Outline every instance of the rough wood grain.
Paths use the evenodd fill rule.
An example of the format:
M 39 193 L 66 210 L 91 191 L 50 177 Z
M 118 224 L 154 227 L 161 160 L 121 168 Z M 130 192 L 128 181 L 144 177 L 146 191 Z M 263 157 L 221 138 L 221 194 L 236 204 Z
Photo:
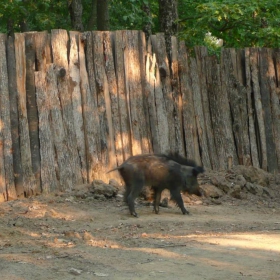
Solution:
M 179 69 L 180 89 L 182 97 L 182 107 L 183 121 L 184 135 L 186 154 L 187 158 L 195 160 L 197 164 L 201 164 L 201 157 L 199 151 L 199 146 L 197 130 L 195 113 L 194 108 L 193 95 L 191 83 L 190 69 L 188 63 L 188 55 L 186 49 L 185 43 L 180 41 L 179 48 L 179 55 L 178 59 L 179 63 L 178 67 Z
M 111 32 L 103 32 L 104 56 L 104 67 L 108 82 L 108 87 L 110 99 L 110 103 L 112 116 L 112 123 L 114 143 L 116 160 L 118 165 L 122 164 L 124 160 L 123 155 L 123 150 L 121 132 L 118 103 L 118 93 L 117 82 L 115 72 L 112 44 L 110 34 L 111 36 Z
M 274 105 L 272 101 L 277 102 L 277 99 L 275 95 L 275 72 L 272 58 L 272 54 L 271 49 L 261 48 L 259 51 L 259 58 L 260 80 L 260 84 L 261 100 L 263 108 L 263 112 L 265 127 L 265 131 L 267 150 L 267 156 L 268 172 L 278 172 L 277 153 L 279 156 L 279 145 L 276 149 L 275 139 L 279 138 L 279 127 L 276 126 L 279 125 L 279 120 L 275 125 L 276 130 L 274 130 L 274 122 L 272 113 L 272 109 L 275 114 L 276 120 L 279 116 L 279 102 Z
M 86 159 L 85 142 L 84 127 L 82 105 L 82 101 L 80 85 L 81 81 L 80 69 L 79 68 L 80 64 L 78 46 L 77 42 L 79 33 L 78 32 L 70 31 L 69 36 L 70 41 L 69 60 L 69 94 L 71 95 L 73 110 L 74 129 L 77 143 L 77 148 L 79 156 L 82 177 L 83 183 L 87 183 L 87 168 Z
M 207 87 L 206 76 L 206 69 L 205 60 L 208 54 L 207 48 L 205 47 L 195 47 L 196 60 L 197 66 L 200 85 L 201 94 L 201 98 L 204 116 L 205 128 L 206 129 L 205 134 L 206 134 L 209 151 L 209 155 L 211 163 L 213 169 L 217 169 L 218 165 L 218 160 L 216 147 L 215 145 L 213 132 L 211 124 L 211 120 L 209 103 L 208 96 Z
M 211 123 L 213 127 L 213 132 L 216 148 L 218 158 L 217 163 L 218 163 L 217 167 L 220 169 L 225 170 L 232 168 L 232 163 L 237 163 L 237 157 L 232 129 L 231 117 L 230 113 L 230 109 L 228 97 L 222 90 L 222 84 L 221 79 L 220 66 L 217 61 L 216 57 L 207 57 L 205 61 L 206 70 L 207 78 L 207 88 L 208 92 L 209 102 L 211 117 Z
M 114 53 L 116 77 L 117 81 L 118 94 L 119 116 L 120 120 L 121 138 L 123 150 L 123 156 L 125 161 L 131 154 L 132 156 L 131 137 L 129 122 L 129 115 L 127 102 L 128 100 L 126 88 L 125 75 L 124 53 L 125 51 L 125 39 L 122 37 L 126 38 L 126 31 L 116 31 L 114 34 L 114 43 L 115 49 Z
M 56 173 L 59 181 L 59 190 L 63 191 L 66 190 L 71 190 L 73 187 L 73 178 L 72 159 L 71 154 L 69 151 L 68 141 L 69 141 L 62 115 L 63 113 L 57 85 L 58 74 L 58 70 L 54 64 L 47 65 L 46 84 L 46 93 L 49 99 L 50 107 L 50 121 L 51 131 L 53 139 L 55 151 L 56 164 L 55 165 L 56 169 Z
M 94 179 L 98 179 L 100 170 L 100 164 L 98 158 L 99 144 L 99 121 L 98 116 L 97 107 L 94 96 L 96 95 L 95 84 L 92 88 L 95 92 L 91 92 L 90 88 L 90 84 L 88 75 L 91 73 L 91 79 L 95 79 L 93 70 L 92 55 L 92 37 L 90 32 L 79 35 L 79 60 L 80 66 L 81 86 L 82 102 L 82 106 L 85 134 L 85 140 L 86 154 L 87 166 L 88 182 L 92 182 Z M 86 60 L 84 48 L 86 43 L 87 51 L 88 73 L 86 67 Z
M 40 155 L 39 132 L 39 124 L 37 106 L 36 102 L 35 87 L 35 80 L 34 76 L 35 68 L 35 44 L 34 37 L 36 33 L 32 32 L 27 32 L 29 33 L 25 33 L 25 45 L 26 67 L 26 95 L 27 113 L 29 129 L 30 145 L 32 165 L 32 170 L 36 180 L 36 189 L 34 190 L 37 194 L 41 192 L 41 188 L 40 169 L 41 171 L 40 162 Z
M 110 99 L 108 82 L 104 66 L 104 53 L 103 36 L 102 32 L 98 32 L 94 31 L 93 34 L 93 53 L 96 84 L 97 86 L 97 103 L 99 116 L 100 126 L 100 136 L 101 152 L 99 157 L 101 161 L 102 165 L 102 169 L 104 174 L 102 178 L 104 180 L 108 178 L 105 174 L 108 170 L 116 166 L 116 160 L 115 151 L 113 130 L 112 121 L 112 115 L 110 103 Z
M 258 131 L 258 152 L 260 159 L 260 165 L 262 169 L 267 170 L 268 166 L 267 165 L 267 149 L 265 131 L 265 125 L 263 115 L 263 108 L 261 100 L 260 86 L 259 77 L 259 71 L 258 66 L 259 62 L 258 55 L 258 49 L 256 48 L 250 48 L 250 63 L 252 83 L 253 95 L 253 103 L 256 114 L 256 124 Z
M 15 33 L 15 46 L 16 68 L 16 78 L 18 94 L 18 106 L 19 122 L 20 144 L 20 149 L 22 166 L 23 174 L 23 183 L 25 196 L 33 195 L 37 187 L 35 178 L 32 169 L 31 151 L 30 146 L 30 142 L 27 111 L 26 96 L 26 70 L 25 47 L 25 34 Z
M 196 123 L 198 132 L 198 136 L 200 145 L 202 162 L 204 167 L 208 168 L 212 168 L 209 152 L 208 142 L 207 139 L 206 128 L 203 110 L 203 104 L 201 94 L 199 75 L 197 66 L 196 61 L 194 58 L 190 58 L 190 67 L 192 86 L 193 95 L 194 107 L 196 119 Z
M 20 149 L 19 124 L 18 101 L 17 81 L 15 80 L 16 74 L 16 62 L 15 51 L 14 38 L 9 36 L 7 44 L 7 55 L 9 87 L 10 110 L 11 128 L 12 145 L 14 176 L 16 192 L 18 198 L 24 197 L 23 174 Z
M 43 71 L 39 71 L 35 73 L 36 96 L 38 112 L 39 120 L 39 128 L 40 150 L 40 157 L 41 161 L 40 164 L 41 170 L 41 174 L 42 192 L 45 193 L 56 192 L 59 188 L 59 186 L 56 175 L 57 164 L 55 158 L 55 149 L 51 127 L 50 118 L 51 101 L 49 96 L 46 91 L 46 73 Z
M 10 110 L 8 78 L 8 73 L 6 55 L 6 35 L 0 33 L 0 95 L 1 113 L 0 115 L 1 119 L 0 136 L 1 156 L 2 166 L 0 170 L 1 174 L 0 174 L 3 178 L 0 187 L 0 194 L 6 194 L 5 200 L 9 200 L 16 199 L 17 195 L 15 187 L 13 167 L 12 144 L 11 132 L 10 121 Z
M 163 33 L 159 33 L 151 36 L 151 40 L 153 49 L 153 51 L 156 55 L 157 63 L 160 74 L 159 77 L 161 81 L 157 81 L 157 86 L 162 87 L 157 89 L 162 91 L 164 98 L 164 102 L 163 106 L 165 107 L 165 115 L 167 115 L 168 125 L 168 130 L 169 150 L 174 151 L 178 151 L 178 146 L 177 142 L 175 121 L 174 120 L 178 118 L 177 114 L 178 110 L 173 106 L 176 106 L 171 87 L 170 74 L 169 65 L 166 50 L 164 35 Z M 163 119 L 158 121 L 164 121 Z M 175 113 L 175 118 L 174 116 Z
M 255 120 L 256 116 L 253 105 L 252 94 L 253 89 L 252 88 L 252 78 L 250 66 L 250 50 L 249 48 L 245 48 L 245 62 L 246 80 L 247 102 L 248 124 L 249 133 L 250 145 L 251 159 L 253 166 L 257 167 L 258 169 L 260 166 L 259 157 L 257 143 L 257 133 L 255 127 Z
M 51 30 L 51 43 L 52 47 L 53 61 L 57 68 L 61 68 L 63 70 L 57 80 L 58 86 L 59 98 L 61 103 L 62 111 L 63 122 L 65 127 L 65 131 L 67 136 L 66 141 L 67 139 L 68 152 L 71 159 L 72 167 L 72 177 L 73 185 L 82 183 L 81 164 L 79 157 L 77 146 L 77 142 L 75 129 L 74 124 L 73 107 L 71 95 L 69 91 L 69 77 L 68 60 L 67 56 L 68 52 L 68 36 L 66 30 Z

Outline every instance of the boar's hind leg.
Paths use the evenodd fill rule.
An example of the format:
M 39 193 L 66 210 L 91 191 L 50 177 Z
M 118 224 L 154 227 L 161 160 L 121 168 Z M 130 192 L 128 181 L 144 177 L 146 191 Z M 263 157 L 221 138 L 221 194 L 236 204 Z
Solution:
M 180 193 L 179 190 L 175 189 L 176 190 L 170 190 L 171 195 L 171 199 L 175 201 L 176 202 L 178 206 L 181 210 L 183 214 L 189 214 L 189 212 L 184 206 L 184 204 Z
M 135 206 L 134 201 L 139 195 L 142 189 L 144 184 L 143 180 L 139 179 L 137 180 L 135 180 L 131 186 L 131 190 L 127 197 L 127 202 L 131 215 L 135 216 L 136 217 L 138 216 L 135 210 Z
M 159 212 L 159 207 L 161 196 L 162 190 L 161 190 L 156 187 L 152 187 L 154 194 L 153 193 L 154 197 L 154 210 L 157 215 Z

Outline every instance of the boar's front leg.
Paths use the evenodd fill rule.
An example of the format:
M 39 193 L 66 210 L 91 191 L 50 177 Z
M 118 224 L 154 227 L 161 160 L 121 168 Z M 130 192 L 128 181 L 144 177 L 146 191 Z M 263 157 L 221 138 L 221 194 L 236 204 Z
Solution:
M 178 206 L 181 210 L 183 214 L 189 214 L 189 212 L 184 206 L 184 204 L 179 190 L 177 189 L 172 189 L 170 190 L 171 198 L 171 199 L 175 201 Z

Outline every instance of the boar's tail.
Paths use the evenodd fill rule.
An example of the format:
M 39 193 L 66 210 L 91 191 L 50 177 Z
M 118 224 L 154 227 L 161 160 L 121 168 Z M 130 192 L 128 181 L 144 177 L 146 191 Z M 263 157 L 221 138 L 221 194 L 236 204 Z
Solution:
M 106 172 L 106 174 L 116 170 L 120 169 L 121 166 L 120 166 L 118 167 L 117 167 Z

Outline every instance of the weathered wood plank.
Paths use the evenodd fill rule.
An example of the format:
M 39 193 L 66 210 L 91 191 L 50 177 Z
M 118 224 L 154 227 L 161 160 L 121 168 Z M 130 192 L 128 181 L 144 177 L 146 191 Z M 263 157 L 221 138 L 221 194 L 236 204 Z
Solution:
M 57 81 L 58 83 L 58 88 L 59 96 L 62 108 L 62 115 L 65 128 L 68 151 L 69 155 L 71 159 L 72 167 L 72 179 L 73 185 L 82 183 L 81 164 L 78 153 L 77 144 L 76 134 L 74 124 L 73 107 L 71 94 L 69 91 L 69 77 L 68 60 L 67 56 L 68 52 L 68 36 L 66 30 L 51 30 L 51 43 L 52 47 L 53 61 L 56 66 L 61 69 L 60 74 Z
M 183 138 L 182 112 L 182 97 L 179 89 L 179 85 L 178 60 L 178 41 L 177 37 L 173 36 L 171 38 L 171 75 L 170 79 L 172 90 L 172 94 L 174 102 L 174 107 L 175 111 L 174 115 L 175 129 L 176 141 L 177 151 L 182 155 L 186 154 L 185 153 Z
M 54 192 L 59 190 L 59 184 L 57 180 L 56 173 L 56 169 L 55 150 L 52 133 L 50 120 L 50 116 L 51 102 L 50 97 L 47 93 L 46 88 L 46 73 L 43 71 L 35 72 L 35 76 L 36 96 L 38 112 L 39 122 L 39 128 L 40 150 L 40 155 L 41 163 L 40 161 L 41 172 L 42 192 L 47 193 Z
M 231 119 L 229 102 L 228 97 L 222 90 L 222 86 L 220 68 L 217 60 L 214 56 L 212 57 L 207 57 L 205 61 L 206 70 L 207 78 L 207 82 L 209 102 L 211 117 L 211 123 L 213 127 L 213 133 L 217 152 L 218 160 L 218 165 L 219 169 L 227 170 L 231 168 L 233 163 L 237 163 L 237 156 L 235 147 L 234 142 L 234 136 L 233 136 Z
M 25 33 L 25 44 L 26 66 L 26 81 L 27 113 L 29 129 L 30 145 L 32 165 L 32 170 L 36 180 L 36 189 L 34 190 L 37 194 L 41 192 L 40 165 L 39 133 L 37 103 L 36 105 L 35 84 L 35 80 L 34 76 L 35 68 L 35 44 L 34 37 L 36 33 L 32 32 Z
M 16 78 L 18 94 L 18 103 L 19 123 L 20 145 L 21 160 L 22 164 L 23 176 L 23 184 L 24 188 L 25 196 L 33 195 L 37 187 L 36 182 L 32 169 L 32 164 L 30 142 L 27 111 L 26 97 L 27 99 L 26 90 L 26 70 L 25 47 L 25 34 L 15 33 L 15 46 L 16 68 Z
M 249 132 L 250 145 L 251 159 L 253 166 L 259 168 L 260 166 L 258 151 L 257 142 L 257 133 L 255 129 L 255 120 L 256 116 L 254 110 L 252 96 L 252 78 L 250 66 L 250 50 L 249 48 L 245 48 L 245 65 L 246 79 L 247 101 L 248 126 Z
M 129 115 L 127 103 L 128 100 L 127 95 L 125 79 L 125 66 L 124 61 L 125 43 L 122 37 L 126 37 L 126 31 L 116 31 L 114 34 L 114 40 L 115 50 L 114 54 L 115 60 L 115 68 L 117 81 L 118 95 L 119 113 L 121 133 L 121 137 L 123 150 L 123 155 L 125 161 L 128 157 L 132 155 L 131 136 L 129 122 Z
M 50 35 L 47 31 L 43 31 L 41 32 L 36 32 L 34 35 L 35 44 L 36 62 L 36 70 L 39 71 L 46 71 L 46 68 L 47 64 L 51 63 L 51 54 L 50 39 Z
M 18 103 L 18 99 L 17 82 L 15 78 L 16 76 L 16 62 L 15 51 L 14 38 L 9 36 L 7 43 L 7 55 L 9 87 L 10 110 L 11 128 L 12 147 L 13 159 L 14 176 L 16 192 L 18 198 L 24 197 L 23 174 L 20 149 L 19 124 Z
M 155 79 L 156 79 L 155 75 L 156 59 L 155 54 L 153 55 L 151 51 L 151 44 L 150 39 L 147 44 L 148 45 L 147 50 L 146 59 L 145 66 L 146 64 L 145 75 L 145 89 L 144 95 L 146 99 L 148 113 L 149 115 L 149 121 L 151 134 L 151 138 L 153 151 L 154 153 L 158 153 L 162 152 L 160 146 L 159 132 L 158 128 L 157 113 L 155 103 Z
M 125 59 L 126 70 L 125 74 L 125 78 L 127 82 L 127 91 L 129 98 L 129 103 L 131 122 L 130 122 L 132 134 L 132 149 L 133 155 L 138 154 L 145 153 L 149 153 L 148 135 L 146 129 L 146 125 L 144 112 L 143 107 L 144 103 L 143 103 L 142 80 L 140 66 L 139 46 L 139 42 L 138 31 L 127 31 Z
M 183 126 L 184 130 L 186 154 L 187 158 L 195 160 L 197 164 L 201 165 L 202 161 L 201 162 L 201 157 L 199 151 L 199 145 L 197 131 L 195 112 L 194 108 L 193 95 L 191 84 L 191 76 L 190 69 L 188 63 L 188 55 L 186 49 L 185 43 L 180 41 L 179 48 L 179 55 L 178 59 L 179 63 L 178 67 L 179 69 L 180 89 L 182 97 Z
M 82 37 L 80 34 L 79 47 L 80 70 L 81 78 L 81 88 L 83 104 L 83 114 L 85 130 L 85 138 L 87 159 L 88 177 L 88 181 L 91 182 L 95 179 L 98 179 L 101 171 L 101 161 L 99 161 L 99 157 L 101 153 L 100 136 L 100 127 L 98 110 L 97 103 L 97 94 L 96 89 L 94 68 L 93 51 L 93 47 L 92 32 L 86 32 Z M 86 52 L 85 54 L 84 47 L 86 43 Z
M 214 141 L 214 137 L 211 124 L 211 120 L 209 104 L 207 89 L 206 74 L 205 60 L 208 54 L 207 48 L 205 47 L 195 47 L 196 60 L 199 78 L 201 94 L 202 108 L 203 108 L 205 127 L 206 131 L 205 132 L 206 134 L 209 151 L 209 155 L 211 163 L 213 169 L 217 169 L 218 167 L 218 160 L 216 147 Z
M 83 183 L 87 183 L 87 168 L 86 159 L 85 142 L 84 127 L 82 105 L 82 101 L 80 85 L 81 81 L 80 71 L 79 67 L 80 65 L 79 58 L 79 54 L 77 41 L 78 39 L 79 33 L 74 31 L 70 31 L 69 34 L 70 43 L 69 58 L 69 94 L 71 95 L 73 110 L 74 129 L 77 142 L 77 148 L 79 156 L 80 162 L 81 171 Z
M 71 155 L 69 151 L 68 141 L 69 141 L 65 125 L 63 121 L 63 112 L 59 95 L 57 81 L 60 71 L 59 73 L 60 68 L 56 68 L 54 64 L 47 65 L 46 84 L 46 94 L 49 99 L 50 108 L 51 122 L 50 126 L 56 154 L 55 156 L 56 158 L 57 164 L 55 164 L 56 172 L 59 182 L 59 190 L 63 191 L 68 190 L 73 188 L 73 178 L 72 159 Z
M 114 140 L 113 130 L 112 123 L 112 115 L 111 108 L 108 82 L 104 66 L 104 53 L 103 36 L 102 32 L 96 32 L 96 31 L 92 33 L 93 35 L 93 44 L 94 52 L 93 50 L 95 72 L 95 76 L 97 88 L 97 102 L 99 117 L 100 125 L 101 153 L 99 157 L 101 161 L 102 165 L 101 167 L 104 173 L 111 168 L 116 166 L 116 162 Z M 109 177 L 104 174 L 100 179 L 106 179 Z
M 1 151 L 2 155 L 1 161 L 5 161 L 0 165 L 4 165 L 1 169 L 1 175 L 6 179 L 2 179 L 0 187 L 0 195 L 4 193 L 5 200 L 9 200 L 16 199 L 17 195 L 15 187 L 13 167 L 12 144 L 11 132 L 10 121 L 10 110 L 8 78 L 8 74 L 6 54 L 6 35 L 0 34 L 0 93 L 1 114 L 0 112 L 1 124 L 0 131 Z
M 146 72 L 145 71 L 146 67 L 145 62 L 146 64 L 147 49 L 147 45 L 145 35 L 145 33 L 141 31 L 138 32 L 139 36 L 139 52 L 140 70 L 140 74 L 142 87 L 143 103 L 143 110 L 145 118 L 144 117 L 145 125 L 145 131 L 146 137 L 142 140 L 143 142 L 143 146 L 146 147 L 144 152 L 150 153 L 153 151 L 152 148 L 151 128 L 150 123 L 148 107 L 147 84 L 146 76 Z
M 272 57 L 272 53 L 271 49 L 261 48 L 259 51 L 259 59 L 260 83 L 261 102 L 262 102 L 265 127 L 265 131 L 267 150 L 267 163 L 269 172 L 278 172 L 277 154 L 279 154 L 279 145 L 276 149 L 275 138 L 274 138 L 276 132 L 279 139 L 279 130 L 280 128 L 276 126 L 276 131 L 274 129 L 274 123 L 272 113 L 273 108 L 276 115 L 275 116 L 276 118 L 279 117 L 279 99 L 277 104 L 273 104 L 272 99 L 277 102 L 276 92 L 274 95 L 275 89 L 275 72 Z M 278 123 L 279 126 L 279 120 Z
M 258 53 L 258 49 L 256 48 L 250 48 L 250 63 L 252 83 L 253 95 L 253 101 L 256 114 L 256 124 L 258 128 L 258 134 L 259 132 L 258 139 L 258 148 L 260 160 L 260 165 L 262 169 L 267 170 L 268 166 L 267 165 L 267 149 L 265 131 L 265 125 L 263 115 L 263 108 L 261 100 L 260 86 L 259 77 L 259 71 L 258 66 L 259 62 Z
M 122 164 L 124 160 L 122 151 L 123 149 L 121 135 L 121 131 L 119 115 L 118 100 L 118 94 L 117 83 L 114 64 L 112 44 L 110 35 L 110 32 L 103 32 L 104 56 L 105 59 L 104 64 L 105 72 L 107 77 L 108 83 L 108 87 L 110 99 L 110 103 L 112 116 L 112 124 L 114 143 L 116 160 L 118 165 Z
M 233 124 L 233 129 L 235 140 L 239 164 L 249 165 L 251 164 L 251 160 L 249 143 L 248 126 L 247 103 L 247 94 L 246 90 L 243 86 L 239 81 L 237 76 L 236 53 L 235 49 L 224 49 L 221 54 L 222 76 L 223 89 L 228 95 L 231 110 L 232 114 Z
M 168 125 L 168 132 L 169 146 L 169 150 L 174 151 L 178 151 L 178 147 L 176 133 L 176 128 L 174 119 L 174 111 L 176 115 L 178 111 L 174 106 L 175 106 L 172 89 L 171 89 L 169 65 L 167 56 L 166 51 L 164 33 L 158 33 L 160 34 L 152 35 L 151 37 L 153 52 L 155 52 L 157 60 L 157 64 L 160 72 L 160 79 L 161 85 L 160 83 L 162 94 L 163 92 L 164 100 L 165 114 L 167 115 Z
M 203 109 L 203 104 L 201 94 L 199 75 L 198 68 L 197 69 L 196 59 L 192 58 L 190 58 L 190 69 L 192 85 L 193 97 L 197 128 L 198 132 L 198 136 L 200 145 L 202 162 L 204 167 L 208 168 L 212 168 L 209 152 L 208 142 L 207 139 L 207 133 L 204 116 Z

